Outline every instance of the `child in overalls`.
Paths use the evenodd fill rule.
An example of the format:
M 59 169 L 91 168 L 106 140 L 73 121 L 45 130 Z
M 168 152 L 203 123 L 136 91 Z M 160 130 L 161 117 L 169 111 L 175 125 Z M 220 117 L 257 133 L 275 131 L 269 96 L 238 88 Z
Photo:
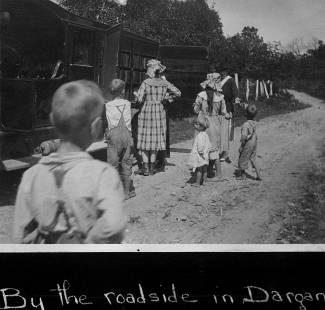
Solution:
M 106 130 L 106 137 L 108 145 L 107 150 L 107 161 L 115 167 L 119 171 L 124 187 L 126 200 L 135 196 L 135 191 L 131 177 L 132 173 L 133 153 L 133 144 L 131 122 L 132 117 L 131 114 L 131 103 L 127 100 L 123 99 L 125 92 L 125 84 L 123 80 L 115 79 L 110 83 L 109 90 L 113 98 L 113 100 L 106 103 L 106 115 L 108 124 L 108 128 Z
M 246 175 L 245 170 L 247 170 L 249 162 L 250 162 L 256 172 L 256 180 L 262 180 L 261 177 L 259 168 L 256 162 L 257 140 L 256 125 L 256 121 L 254 121 L 255 117 L 257 114 L 257 107 L 253 104 L 251 104 L 246 107 L 246 115 L 247 121 L 242 125 L 241 132 L 241 145 L 239 149 L 239 155 L 238 166 L 239 170 L 237 174 L 237 178 L 241 179 L 245 179 Z

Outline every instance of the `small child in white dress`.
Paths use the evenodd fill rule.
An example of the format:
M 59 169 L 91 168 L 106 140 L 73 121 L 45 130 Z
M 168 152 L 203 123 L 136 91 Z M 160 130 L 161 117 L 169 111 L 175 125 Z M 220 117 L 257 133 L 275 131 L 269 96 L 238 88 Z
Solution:
M 208 134 L 205 131 L 209 126 L 208 120 L 205 118 L 198 118 L 194 126 L 199 132 L 195 138 L 194 142 L 190 156 L 189 163 L 193 169 L 196 174 L 196 185 L 203 185 L 207 178 L 207 169 L 209 162 L 209 153 L 211 149 L 211 145 Z

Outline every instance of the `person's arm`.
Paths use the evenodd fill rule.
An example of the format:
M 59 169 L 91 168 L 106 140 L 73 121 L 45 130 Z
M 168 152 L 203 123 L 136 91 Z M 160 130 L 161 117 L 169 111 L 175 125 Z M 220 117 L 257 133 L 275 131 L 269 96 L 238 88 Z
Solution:
M 232 115 L 231 116 L 231 111 L 229 114 L 227 111 L 226 104 L 224 99 L 222 99 L 221 103 L 220 101 L 221 106 L 220 111 L 221 111 L 221 115 L 225 116 L 226 119 L 230 119 Z
M 248 138 L 249 134 L 249 130 L 247 124 L 248 123 L 244 123 L 241 129 L 241 136 L 240 143 L 241 141 L 241 146 L 244 146 Z
M 133 94 L 136 96 L 137 100 L 137 102 L 142 103 L 144 102 L 145 96 L 145 91 L 146 85 L 145 87 L 145 82 L 142 82 L 142 83 L 139 88 L 137 92 L 138 93 Z
M 198 153 L 202 156 L 204 152 L 204 140 L 203 136 L 199 134 L 197 137 L 197 149 Z
M 197 96 L 197 97 L 194 104 L 193 103 L 194 112 L 197 114 L 201 111 L 203 100 L 200 96 Z
M 125 109 L 125 118 L 124 116 L 126 124 L 131 124 L 132 117 L 132 113 L 131 102 L 129 101 L 127 101 Z
M 85 243 L 122 243 L 124 232 L 127 222 L 127 216 L 125 211 L 124 192 L 120 178 L 116 170 L 109 166 L 103 171 L 103 172 L 99 180 L 97 199 L 97 209 L 101 214 L 93 227 L 88 233 Z
M 172 84 L 173 83 L 168 82 L 167 87 L 169 98 L 169 99 L 173 99 L 181 96 L 181 91 Z

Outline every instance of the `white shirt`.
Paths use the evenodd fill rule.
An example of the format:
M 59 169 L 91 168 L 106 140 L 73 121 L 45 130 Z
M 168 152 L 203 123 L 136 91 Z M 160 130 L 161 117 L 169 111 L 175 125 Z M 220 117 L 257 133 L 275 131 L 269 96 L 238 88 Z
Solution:
M 108 128 L 111 129 L 117 127 L 121 117 L 123 115 L 125 123 L 127 128 L 131 131 L 131 104 L 128 100 L 122 99 L 115 99 L 111 101 L 110 101 L 105 104 L 106 110 L 106 116 L 108 123 Z
M 203 131 L 198 133 L 198 134 L 195 138 L 190 156 L 189 163 L 190 166 L 192 166 L 193 170 L 198 167 L 209 164 L 209 154 L 212 148 L 210 140 L 208 134 L 204 131 Z
M 54 176 L 52 172 L 54 168 L 59 168 L 65 171 L 65 175 L 62 185 L 63 190 L 70 207 L 74 212 L 74 218 L 78 219 L 78 230 L 88 235 L 84 243 L 97 243 L 108 242 L 115 235 L 124 230 L 127 220 L 125 209 L 123 187 L 118 173 L 113 167 L 106 163 L 93 159 L 88 153 L 82 152 L 73 152 L 64 154 L 53 153 L 42 158 L 39 163 L 25 172 L 18 190 L 14 213 L 13 238 L 14 243 L 22 243 L 25 237 L 25 229 L 34 218 L 38 222 L 40 226 L 46 226 L 53 221 L 57 208 L 58 194 Z M 60 216 L 59 221 L 61 227 L 66 225 L 64 218 Z M 100 212 L 101 216 L 97 217 Z

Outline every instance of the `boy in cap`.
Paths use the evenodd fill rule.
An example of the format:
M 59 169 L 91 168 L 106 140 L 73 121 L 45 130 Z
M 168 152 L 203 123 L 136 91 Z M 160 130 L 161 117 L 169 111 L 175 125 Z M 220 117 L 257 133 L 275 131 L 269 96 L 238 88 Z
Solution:
M 124 208 L 124 196 L 122 184 L 116 170 L 106 163 L 94 159 L 85 151 L 101 132 L 101 117 L 104 106 L 104 101 L 100 89 L 95 83 L 88 81 L 74 81 L 62 85 L 55 93 L 52 100 L 52 107 L 50 117 L 57 130 L 61 143 L 57 152 L 41 159 L 39 163 L 25 172 L 18 190 L 14 214 L 14 230 L 13 235 L 15 243 L 116 243 L 121 242 L 127 219 Z
M 257 142 L 256 123 L 254 120 L 257 114 L 257 107 L 253 104 L 249 104 L 246 109 L 246 115 L 247 121 L 243 125 L 241 129 L 241 145 L 239 149 L 239 156 L 238 167 L 239 169 L 238 174 L 238 178 L 245 179 L 246 175 L 245 170 L 248 169 L 248 164 L 250 161 L 257 174 L 256 180 L 261 180 L 260 171 L 256 161 Z
M 127 100 L 123 99 L 125 94 L 125 82 L 119 79 L 113 79 L 109 86 L 109 90 L 113 98 L 114 99 L 106 103 L 106 114 L 108 125 L 106 132 L 106 137 L 108 145 L 107 152 L 107 160 L 119 171 L 124 187 L 126 199 L 128 199 L 135 196 L 135 191 L 131 177 L 132 173 L 133 155 L 133 145 L 131 121 L 132 117 L 131 108 L 131 103 Z

